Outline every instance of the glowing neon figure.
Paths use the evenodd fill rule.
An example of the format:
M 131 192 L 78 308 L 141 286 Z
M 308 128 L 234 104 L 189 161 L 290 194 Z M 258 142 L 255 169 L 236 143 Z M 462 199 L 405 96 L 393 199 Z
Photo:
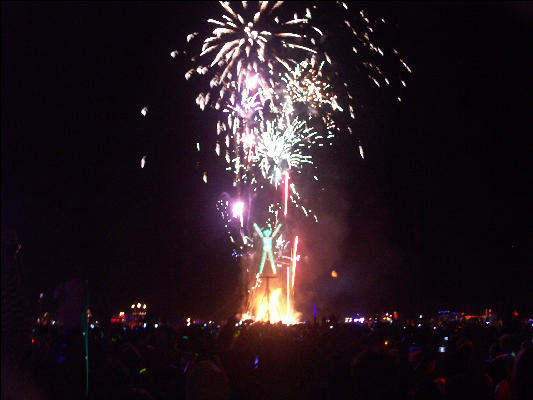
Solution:
M 259 236 L 262 238 L 263 244 L 263 250 L 261 262 L 260 264 L 259 275 L 261 275 L 263 270 L 264 265 L 267 253 L 269 257 L 270 263 L 274 274 L 276 274 L 276 268 L 273 255 L 272 248 L 272 241 L 279 231 L 282 225 L 282 224 L 278 225 L 273 233 L 269 228 L 261 231 L 258 225 L 254 222 L 254 227 Z

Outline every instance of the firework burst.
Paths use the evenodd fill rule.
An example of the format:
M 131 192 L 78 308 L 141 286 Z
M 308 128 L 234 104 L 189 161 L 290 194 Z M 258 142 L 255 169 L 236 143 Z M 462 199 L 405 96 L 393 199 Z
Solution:
M 380 44 L 376 34 L 386 20 L 372 20 L 362 11 L 353 15 L 345 2 L 321 3 L 295 11 L 292 3 L 260 1 L 235 3 L 220 2 L 220 16 L 208 19 L 204 33 L 195 32 L 187 36 L 187 42 L 196 47 L 193 52 L 171 51 L 173 59 L 179 54 L 197 54 L 189 59 L 193 63 L 184 76 L 188 81 L 194 74 L 203 76 L 210 86 L 196 96 L 196 103 L 203 110 L 209 107 L 217 111 L 215 153 L 226 160 L 226 170 L 234 176 L 232 194 L 225 193 L 217 205 L 232 243 L 235 257 L 247 256 L 242 268 L 249 272 L 254 271 L 253 259 L 260 237 L 264 239 L 281 228 L 269 256 L 273 271 L 282 266 L 287 267 L 287 315 L 289 314 L 290 292 L 294 290 L 298 236 L 292 242 L 284 239 L 293 235 L 298 226 L 295 219 L 289 219 L 289 205 L 318 222 L 317 215 L 306 206 L 297 188 L 318 182 L 313 153 L 315 148 L 331 145 L 339 133 L 352 133 L 351 121 L 356 118 L 360 97 L 352 94 L 362 72 L 377 87 L 393 87 L 395 80 L 381 61 L 392 57 L 404 71 L 411 73 L 411 69 L 393 48 Z M 262 286 L 261 275 L 256 277 L 248 286 L 248 293 Z M 360 156 L 364 157 L 363 146 L 357 143 Z M 396 79 L 405 87 L 405 78 Z M 258 225 L 269 227 L 259 231 Z M 207 183 L 205 171 L 202 179 Z

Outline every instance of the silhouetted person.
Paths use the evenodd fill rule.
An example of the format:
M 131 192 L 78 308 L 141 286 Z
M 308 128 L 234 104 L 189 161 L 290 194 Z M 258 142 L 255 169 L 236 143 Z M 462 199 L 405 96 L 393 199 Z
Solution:
M 465 398 L 466 399 L 491 399 L 491 388 L 489 385 L 490 380 L 488 376 L 484 376 L 481 367 L 474 358 L 473 347 L 472 343 L 468 339 L 461 338 L 454 343 L 449 344 L 445 362 L 446 398 L 453 399 Z
M 521 350 L 516 359 L 513 374 L 512 384 L 513 392 L 512 400 L 529 400 L 533 399 L 533 346 L 530 346 L 522 350 Z
M 352 365 L 352 369 L 355 398 L 361 400 L 396 399 L 402 399 L 406 397 L 401 390 L 399 369 L 395 360 L 391 354 L 381 350 L 365 350 L 354 359 Z

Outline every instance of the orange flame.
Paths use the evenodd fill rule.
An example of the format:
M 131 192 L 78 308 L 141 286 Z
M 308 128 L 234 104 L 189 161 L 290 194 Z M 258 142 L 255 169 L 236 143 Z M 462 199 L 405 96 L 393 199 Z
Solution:
M 285 324 L 295 324 L 299 322 L 299 315 L 292 307 L 291 303 L 288 308 L 280 287 L 271 291 L 269 301 L 263 293 L 255 296 L 251 303 L 248 311 L 242 315 L 242 320 L 252 319 L 256 322 L 267 322 L 276 323 L 281 322 Z

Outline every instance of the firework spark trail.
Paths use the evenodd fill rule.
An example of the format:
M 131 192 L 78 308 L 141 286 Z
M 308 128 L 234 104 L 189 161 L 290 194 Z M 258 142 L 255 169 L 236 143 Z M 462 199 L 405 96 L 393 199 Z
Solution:
M 294 243 L 293 251 L 292 264 L 292 288 L 294 289 L 295 278 L 297 261 L 297 256 L 298 258 L 297 252 L 299 236 L 295 236 Z
M 290 313 L 291 308 L 290 305 L 290 292 L 291 292 L 289 284 L 290 280 L 290 268 L 287 268 L 286 271 L 287 276 L 286 279 L 287 279 L 286 286 L 286 303 L 287 309 L 286 314 L 289 315 Z
M 286 217 L 288 210 L 287 204 L 288 196 L 288 189 L 289 189 L 288 185 L 289 179 L 289 175 L 288 171 L 286 171 L 284 172 L 285 176 L 285 180 L 284 199 L 284 214 Z

